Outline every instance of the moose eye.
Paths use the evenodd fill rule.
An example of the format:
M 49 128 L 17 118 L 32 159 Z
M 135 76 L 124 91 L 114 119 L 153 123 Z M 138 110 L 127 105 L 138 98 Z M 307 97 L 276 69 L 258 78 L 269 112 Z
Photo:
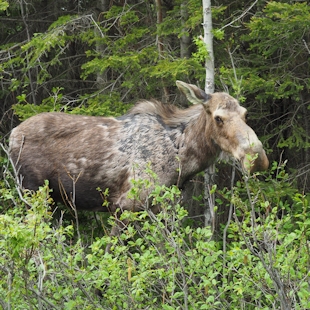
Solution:
M 217 116 L 214 118 L 217 123 L 219 124 L 223 123 L 223 121 L 221 117 L 219 116 Z

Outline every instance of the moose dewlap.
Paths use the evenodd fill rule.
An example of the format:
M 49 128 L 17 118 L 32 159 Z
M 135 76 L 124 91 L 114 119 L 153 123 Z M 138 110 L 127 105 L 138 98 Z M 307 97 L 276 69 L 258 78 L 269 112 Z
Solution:
M 80 116 L 61 113 L 43 113 L 32 117 L 22 123 L 13 130 L 10 137 L 10 154 L 24 188 L 35 190 L 47 180 L 53 190 L 52 194 L 55 201 L 60 201 L 74 199 L 74 204 L 78 209 L 98 211 L 108 211 L 103 205 L 103 197 L 98 188 L 102 191 L 109 188 L 109 210 L 113 212 L 116 208 L 134 210 L 139 207 L 135 201 L 128 199 L 127 194 L 132 185 L 131 180 L 146 177 L 145 170 L 148 165 L 158 176 L 159 183 L 169 186 L 173 184 L 181 185 L 186 179 L 203 170 L 216 161 L 222 151 L 240 161 L 244 170 L 251 172 L 268 169 L 268 160 L 261 143 L 254 132 L 246 123 L 247 110 L 240 106 L 237 100 L 225 93 L 208 94 L 194 85 L 177 80 L 177 86 L 194 105 L 187 109 L 182 109 L 155 101 L 141 101 L 126 115 L 116 118 Z M 141 202 L 145 199 L 146 193 L 141 192 Z

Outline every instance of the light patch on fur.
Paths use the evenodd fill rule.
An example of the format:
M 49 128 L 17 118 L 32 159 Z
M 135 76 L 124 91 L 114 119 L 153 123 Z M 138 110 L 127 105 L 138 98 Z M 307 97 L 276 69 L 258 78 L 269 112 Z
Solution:
M 226 104 L 218 104 L 215 111 L 217 111 L 217 112 L 221 110 L 222 110 L 222 111 L 226 109 Z
M 83 167 L 87 166 L 87 162 L 88 162 L 86 158 L 84 157 L 80 158 L 79 157 L 78 161 L 82 167 Z
M 77 173 L 78 171 L 78 166 L 74 163 L 69 163 L 65 165 L 65 169 L 70 173 Z
M 107 125 L 103 124 L 100 124 L 96 125 L 100 128 L 106 129 L 105 130 L 109 128 Z
M 10 149 L 15 148 L 22 148 L 22 144 L 20 139 L 16 139 L 13 135 L 14 134 L 14 130 L 13 130 L 11 135 L 10 144 Z
M 107 167 L 102 167 L 104 168 L 99 169 L 95 175 L 94 177 L 94 181 L 99 182 L 105 178 L 110 177 L 108 176 L 107 175 L 107 170 L 106 172 Z
M 227 117 L 227 112 L 223 107 L 219 107 L 219 105 L 216 110 L 213 112 L 213 116 L 219 116 L 225 118 L 226 115 Z

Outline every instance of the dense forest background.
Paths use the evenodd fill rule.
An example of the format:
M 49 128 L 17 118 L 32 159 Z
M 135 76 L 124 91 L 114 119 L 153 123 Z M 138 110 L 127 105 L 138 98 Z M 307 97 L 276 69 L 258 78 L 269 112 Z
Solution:
M 0 305 L 5 309 L 213 309 L 310 309 L 309 290 L 310 286 L 309 267 L 310 263 L 308 205 L 310 158 L 309 149 L 310 81 L 310 5 L 301 1 L 212 1 L 216 91 L 226 91 L 240 100 L 250 113 L 249 123 L 263 142 L 271 163 L 269 174 L 239 180 L 231 188 L 232 168 L 225 166 L 218 170 L 216 204 L 219 209 L 232 210 L 219 225 L 221 238 L 215 241 L 208 229 L 182 225 L 186 211 L 179 206 L 179 193 L 176 188 L 159 190 L 169 192 L 169 203 L 158 195 L 158 200 L 168 211 L 155 218 L 148 214 L 132 215 L 136 222 L 115 246 L 111 254 L 100 249 L 112 240 L 96 231 L 106 231 L 105 220 L 97 215 L 87 219 L 82 235 L 76 230 L 77 220 L 63 220 L 63 212 L 52 222 L 47 185 L 37 193 L 22 195 L 15 181 L 6 152 L 9 133 L 20 121 L 43 111 L 57 111 L 93 115 L 115 116 L 125 113 L 137 100 L 154 98 L 181 106 L 188 104 L 175 88 L 176 79 L 204 87 L 206 50 L 202 39 L 202 4 L 200 0 L 110 1 L 0 0 L 0 114 L 1 160 L 2 164 L 0 202 Z M 141 222 L 149 216 L 149 226 Z

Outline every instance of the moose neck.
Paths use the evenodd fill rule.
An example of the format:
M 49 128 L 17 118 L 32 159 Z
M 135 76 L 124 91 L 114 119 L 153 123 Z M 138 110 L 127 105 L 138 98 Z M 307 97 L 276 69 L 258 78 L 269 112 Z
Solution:
M 191 119 L 186 127 L 184 131 L 184 145 L 180 149 L 180 154 L 182 174 L 182 179 L 185 179 L 189 178 L 195 174 L 202 171 L 211 165 L 215 162 L 220 153 L 220 149 L 213 141 L 211 137 L 212 133 L 211 122 L 208 120 L 209 116 L 201 105 L 196 108 L 200 108 L 200 112 L 196 117 Z

